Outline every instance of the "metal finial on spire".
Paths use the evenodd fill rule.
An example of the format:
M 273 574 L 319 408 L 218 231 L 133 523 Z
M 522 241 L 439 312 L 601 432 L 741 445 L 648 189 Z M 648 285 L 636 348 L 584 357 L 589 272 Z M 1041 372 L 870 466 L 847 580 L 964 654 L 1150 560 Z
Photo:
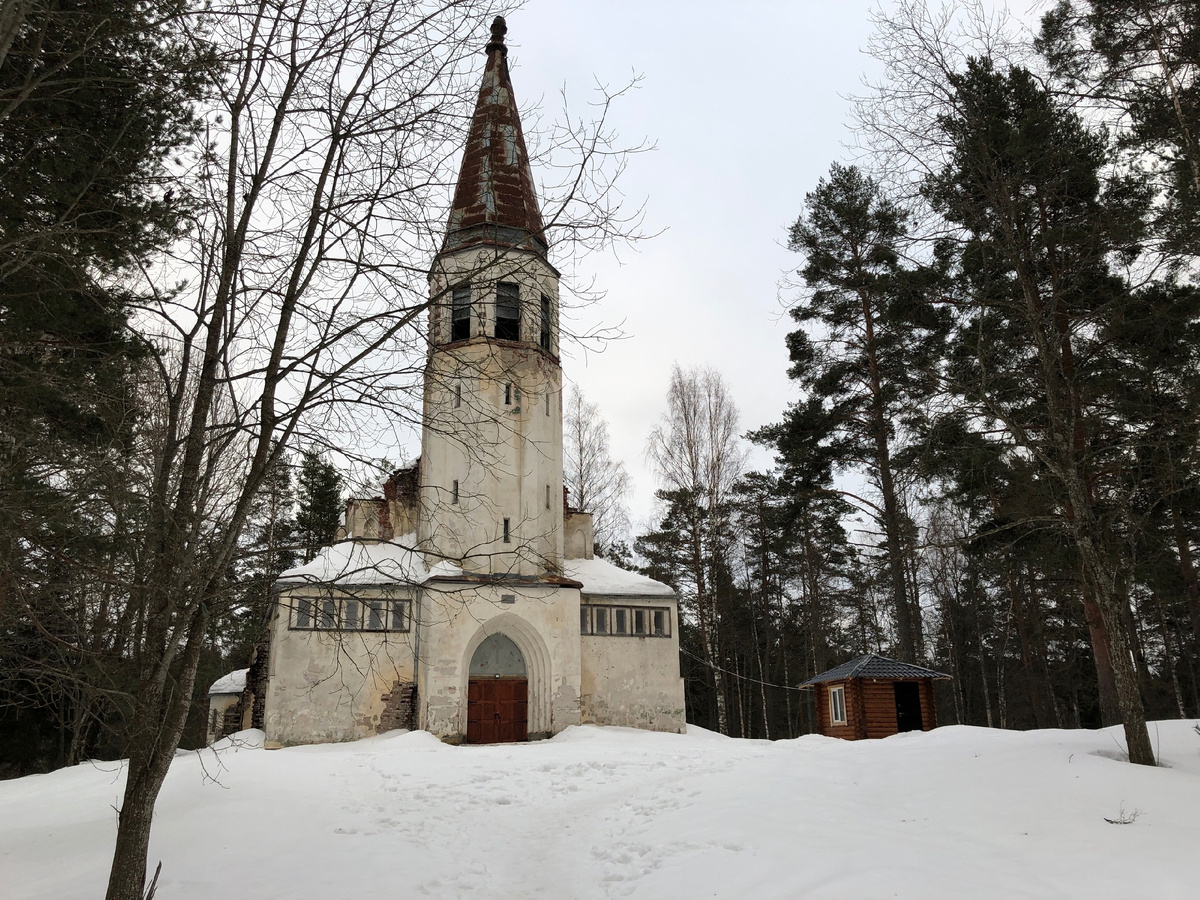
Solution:
M 505 58 L 507 54 L 507 49 L 504 40 L 507 30 L 506 22 L 503 16 L 496 16 L 491 25 L 491 38 L 484 51 L 490 54 L 495 50 L 499 50 Z

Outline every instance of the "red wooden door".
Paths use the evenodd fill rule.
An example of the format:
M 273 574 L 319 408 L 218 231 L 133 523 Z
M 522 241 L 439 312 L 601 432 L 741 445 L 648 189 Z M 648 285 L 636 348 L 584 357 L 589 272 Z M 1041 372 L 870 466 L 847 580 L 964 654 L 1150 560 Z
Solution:
M 467 742 L 474 743 L 518 742 L 527 740 L 527 718 L 528 696 L 527 680 L 523 678 L 495 678 L 469 678 L 468 689 L 468 713 Z

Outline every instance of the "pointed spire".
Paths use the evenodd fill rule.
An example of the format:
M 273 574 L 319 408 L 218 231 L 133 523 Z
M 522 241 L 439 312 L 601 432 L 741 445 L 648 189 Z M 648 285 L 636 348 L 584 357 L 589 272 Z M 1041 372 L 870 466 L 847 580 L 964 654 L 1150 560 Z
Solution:
M 442 252 L 477 244 L 525 248 L 544 255 L 547 249 L 540 212 L 507 65 L 507 49 L 504 39 L 507 29 L 504 17 L 496 16 L 491 27 L 491 38 L 485 49 L 487 61 L 464 152 Z

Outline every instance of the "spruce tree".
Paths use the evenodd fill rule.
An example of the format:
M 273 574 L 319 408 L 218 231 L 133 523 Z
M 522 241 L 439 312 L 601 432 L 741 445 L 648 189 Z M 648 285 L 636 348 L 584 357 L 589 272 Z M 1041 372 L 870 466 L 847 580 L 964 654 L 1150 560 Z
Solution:
M 299 483 L 298 512 L 296 518 L 296 525 L 305 563 L 311 561 L 320 549 L 334 542 L 342 511 L 342 479 L 336 468 L 315 451 L 308 451 L 303 454 Z

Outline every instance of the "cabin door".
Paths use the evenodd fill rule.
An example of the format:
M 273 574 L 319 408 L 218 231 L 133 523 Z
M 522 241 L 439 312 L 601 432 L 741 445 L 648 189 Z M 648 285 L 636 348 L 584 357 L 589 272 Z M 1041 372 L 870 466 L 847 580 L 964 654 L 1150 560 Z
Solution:
M 920 700 L 920 687 L 918 682 L 896 681 L 894 686 L 898 732 L 904 732 L 918 730 L 923 730 L 923 724 Z
M 502 634 L 494 634 L 485 639 L 472 658 L 468 683 L 467 726 L 466 740 L 470 743 L 520 742 L 527 740 L 528 706 L 528 685 L 523 656 L 515 643 Z

